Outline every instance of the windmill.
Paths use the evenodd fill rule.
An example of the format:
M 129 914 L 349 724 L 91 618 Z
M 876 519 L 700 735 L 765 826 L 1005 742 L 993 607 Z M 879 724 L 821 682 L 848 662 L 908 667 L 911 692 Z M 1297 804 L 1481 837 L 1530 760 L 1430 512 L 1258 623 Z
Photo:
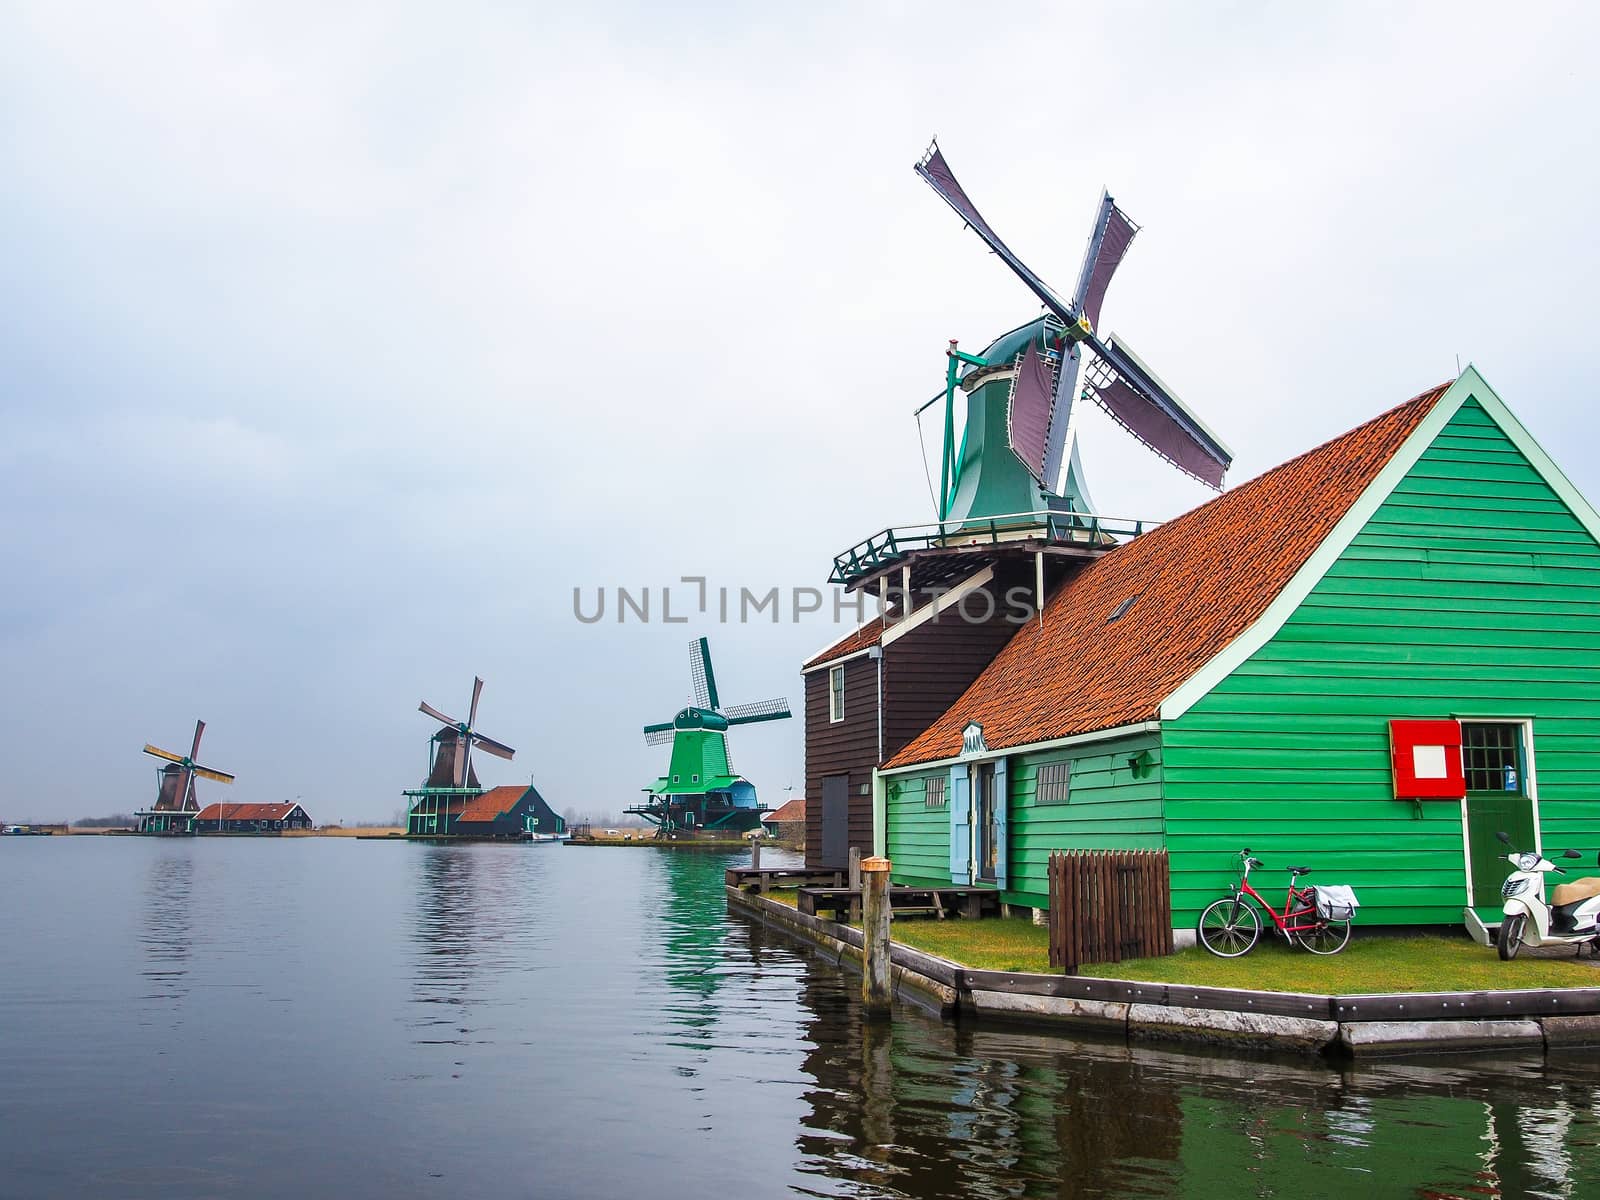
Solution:
M 143 748 L 143 753 L 165 761 L 166 765 L 158 770 L 159 787 L 157 799 L 151 809 L 138 813 L 139 832 L 158 834 L 188 833 L 192 815 L 200 809 L 195 796 L 194 780 L 196 776 L 231 785 L 235 779 L 233 775 L 200 765 L 197 761 L 205 723 L 197 720 L 190 753 L 186 757 L 147 743 Z
M 706 637 L 690 643 L 691 703 L 669 721 L 644 726 L 646 745 L 673 744 L 668 771 L 647 789 L 649 801 L 626 811 L 646 818 L 657 827 L 657 836 L 665 836 L 682 829 L 700 828 L 739 834 L 758 826 L 762 810 L 752 783 L 735 774 L 727 744 L 727 731 L 734 726 L 788 719 L 792 716 L 787 700 L 782 698 L 722 708 Z
M 962 354 L 952 342 L 948 351 L 940 493 L 936 499 L 939 521 L 985 519 L 1040 509 L 1091 512 L 1076 440 L 1076 422 L 1083 400 L 1093 401 L 1147 448 L 1179 470 L 1220 490 L 1232 453 L 1119 338 L 1098 333 L 1102 304 L 1109 284 L 1139 228 L 1103 192 L 1075 287 L 1069 298 L 1062 299 L 1003 242 L 970 201 L 934 141 L 914 169 L 1014 273 L 1046 308 L 1046 316 L 1005 335 L 980 356 Z M 966 427 L 958 443 L 954 423 L 954 391 L 959 384 L 971 394 L 987 375 L 1010 373 L 1008 395 L 969 400 Z M 1022 510 L 994 511 L 1030 494 L 1038 502 Z
M 479 732 L 476 727 L 478 707 L 484 681 L 475 676 L 467 721 L 459 721 L 444 714 L 423 700 L 418 709 L 444 726 L 430 738 L 429 774 L 422 788 L 404 792 L 413 801 L 408 821 L 408 834 L 429 836 L 449 833 L 453 817 L 463 806 L 467 798 L 482 791 L 470 758 L 474 746 L 496 757 L 512 761 L 515 752 L 512 748 Z

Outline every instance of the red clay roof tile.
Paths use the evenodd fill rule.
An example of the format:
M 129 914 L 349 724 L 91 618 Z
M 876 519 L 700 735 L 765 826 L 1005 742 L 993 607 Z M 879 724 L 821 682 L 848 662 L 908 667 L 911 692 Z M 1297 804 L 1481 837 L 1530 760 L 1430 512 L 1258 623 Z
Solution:
M 1024 625 L 956 703 L 886 765 L 894 767 L 959 755 L 964 725 L 977 721 L 991 750 L 1017 746 L 1154 719 L 1167 697 L 1259 617 L 1447 390 L 1445 383 L 1112 551 L 1069 580 L 1047 603 L 1043 622 Z M 1109 621 L 1119 605 L 1131 601 L 1124 618 Z
M 297 805 L 292 802 L 278 803 L 213 803 L 198 811 L 194 819 L 201 821 L 216 821 L 220 818 L 227 821 L 242 820 L 285 820 Z
M 816 666 L 856 653 L 877 643 L 883 631 L 884 623 L 881 616 L 871 619 L 836 643 L 806 661 L 801 668 L 803 674 Z
M 764 823 L 797 823 L 805 821 L 805 802 L 803 798 L 795 798 L 788 801 L 776 810 L 765 815 L 762 819 Z
M 470 797 L 456 819 L 463 822 L 492 822 L 502 814 L 510 811 L 527 791 L 527 785 L 505 785 L 490 789 L 475 797 Z

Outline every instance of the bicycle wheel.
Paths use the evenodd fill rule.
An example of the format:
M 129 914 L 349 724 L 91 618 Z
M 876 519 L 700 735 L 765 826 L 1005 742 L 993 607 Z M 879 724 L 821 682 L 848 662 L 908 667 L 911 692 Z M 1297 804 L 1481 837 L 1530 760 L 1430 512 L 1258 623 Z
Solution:
M 1238 957 L 1250 951 L 1259 939 L 1261 927 L 1260 918 L 1253 905 L 1237 897 L 1228 897 L 1212 902 L 1201 914 L 1196 929 L 1198 940 L 1212 954 L 1226 958 Z
M 1316 929 L 1295 933 L 1295 939 L 1305 949 L 1315 954 L 1330 955 L 1340 952 L 1348 943 L 1350 936 L 1350 921 L 1325 921 L 1318 923 Z

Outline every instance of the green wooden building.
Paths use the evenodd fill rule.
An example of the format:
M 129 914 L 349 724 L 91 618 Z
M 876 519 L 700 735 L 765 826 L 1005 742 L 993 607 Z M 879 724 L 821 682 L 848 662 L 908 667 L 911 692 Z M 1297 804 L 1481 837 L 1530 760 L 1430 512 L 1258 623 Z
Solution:
M 872 774 L 873 847 L 893 860 L 896 883 L 991 882 L 1014 905 L 1047 906 L 1046 857 L 1060 848 L 1166 848 L 1171 856 L 1175 924 L 1188 926 L 1234 877 L 1245 845 L 1269 865 L 1258 881 L 1279 888 L 1287 862 L 1313 867 L 1311 879 L 1355 885 L 1365 924 L 1458 923 L 1464 904 L 1495 914 L 1506 865 L 1496 861 L 1496 830 L 1554 849 L 1600 850 L 1600 518 L 1473 368 L 1461 376 L 1087 563 L 1054 590 L 1040 620 L 1020 628 L 956 702 Z M 1440 745 L 1411 748 L 1397 732 L 1424 720 Z

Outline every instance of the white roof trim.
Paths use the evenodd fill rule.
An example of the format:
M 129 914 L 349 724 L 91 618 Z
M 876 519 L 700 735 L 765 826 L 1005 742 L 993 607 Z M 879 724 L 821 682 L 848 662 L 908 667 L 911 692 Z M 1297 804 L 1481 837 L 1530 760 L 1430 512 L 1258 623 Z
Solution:
M 886 647 L 902 636 L 960 603 L 966 596 L 991 582 L 994 577 L 994 567 L 990 565 L 968 577 L 952 588 L 942 593 L 938 597 L 916 609 L 902 619 L 886 624 L 879 642 Z
M 859 650 L 834 658 L 818 662 L 802 668 L 802 677 L 806 676 L 870 654 L 879 643 L 875 642 Z
M 1161 720 L 1176 721 L 1276 635 L 1283 625 L 1339 558 L 1469 398 L 1477 401 L 1596 540 L 1600 542 L 1600 516 L 1564 475 L 1490 387 L 1474 366 L 1469 365 L 1342 517 L 1312 555 L 1254 623 L 1178 687 L 1160 706 Z
M 878 770 L 878 776 L 888 777 L 966 763 L 996 760 L 1014 755 L 1038 752 L 1159 731 L 1159 721 L 1147 721 L 1037 742 L 992 749 L 982 755 L 960 755 L 924 761 L 896 768 Z

